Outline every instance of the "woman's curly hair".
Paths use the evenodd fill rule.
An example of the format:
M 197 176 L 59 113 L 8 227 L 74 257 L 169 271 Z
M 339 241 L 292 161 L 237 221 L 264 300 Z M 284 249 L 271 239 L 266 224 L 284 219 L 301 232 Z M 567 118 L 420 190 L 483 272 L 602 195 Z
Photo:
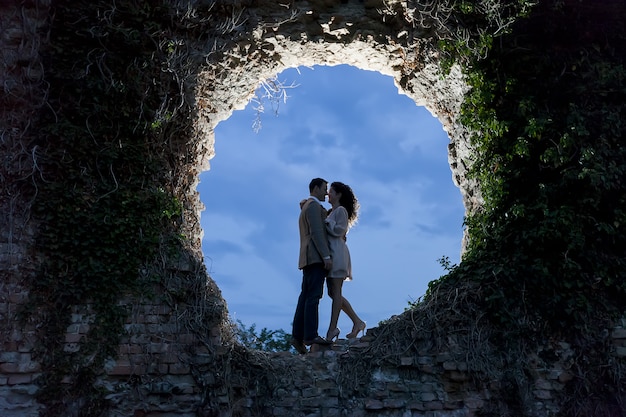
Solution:
M 338 193 L 342 194 L 341 195 L 339 203 L 347 210 L 348 216 L 348 227 L 352 227 L 356 223 L 358 219 L 358 212 L 360 207 L 359 203 L 350 186 L 347 185 L 341 182 L 332 182 L 330 186 L 332 188 Z

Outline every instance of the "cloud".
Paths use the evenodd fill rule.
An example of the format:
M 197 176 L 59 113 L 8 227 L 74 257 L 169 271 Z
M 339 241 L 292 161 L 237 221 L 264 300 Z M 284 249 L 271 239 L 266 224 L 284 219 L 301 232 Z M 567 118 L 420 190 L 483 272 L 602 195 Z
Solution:
M 203 241 L 208 242 L 216 241 L 227 242 L 239 247 L 243 250 L 246 246 L 245 242 L 251 234 L 260 227 L 255 222 L 249 221 L 244 218 L 239 217 L 235 218 L 219 212 L 214 212 L 209 209 L 202 215 L 201 224 L 205 233 Z
M 269 260 L 254 253 L 242 254 L 230 254 L 220 258 L 220 265 L 213 273 L 227 303 L 230 316 L 234 321 L 239 319 L 248 325 L 257 322 L 259 327 L 280 328 L 287 329 L 291 322 L 292 311 L 290 305 L 297 297 L 299 286 L 297 279 L 291 279 L 272 265 Z M 266 315 L 274 317 L 271 324 L 264 320 L 257 319 Z

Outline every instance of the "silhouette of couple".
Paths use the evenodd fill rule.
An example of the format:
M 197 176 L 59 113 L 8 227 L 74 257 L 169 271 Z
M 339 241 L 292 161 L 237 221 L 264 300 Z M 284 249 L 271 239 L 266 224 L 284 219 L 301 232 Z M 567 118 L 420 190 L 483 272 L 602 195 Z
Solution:
M 352 280 L 350 255 L 346 242 L 346 235 L 350 227 L 357 221 L 359 204 L 352 190 L 349 186 L 340 182 L 333 182 L 328 189 L 328 182 L 321 178 L 314 178 L 309 185 L 310 196 L 300 202 L 301 210 L 299 218 L 300 247 L 298 267 L 303 273 L 301 292 L 299 296 L 293 321 L 291 345 L 301 354 L 307 353 L 307 347 L 314 344 L 329 345 L 339 336 L 340 330 L 337 326 L 339 315 L 342 310 L 349 316 L 353 323 L 352 331 L 345 338 L 356 338 L 360 332 L 365 332 L 366 323 L 360 319 L 348 301 L 342 294 L 343 280 Z M 331 318 L 326 337 L 318 335 L 319 316 L 318 312 L 319 302 L 323 294 L 323 286 L 325 279 L 327 283 L 328 293 L 332 300 Z M 328 212 L 321 203 L 326 200 L 326 195 L 332 207 Z

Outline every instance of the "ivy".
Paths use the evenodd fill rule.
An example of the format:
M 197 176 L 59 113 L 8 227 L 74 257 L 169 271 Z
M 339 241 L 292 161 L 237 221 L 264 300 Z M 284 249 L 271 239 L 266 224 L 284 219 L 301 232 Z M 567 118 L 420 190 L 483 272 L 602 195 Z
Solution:
M 484 286 L 484 305 L 495 323 L 509 329 L 531 322 L 542 323 L 536 330 L 562 331 L 564 324 L 583 333 L 592 315 L 601 320 L 617 317 L 626 310 L 625 262 L 621 248 L 625 247 L 624 217 L 626 154 L 620 140 L 624 135 L 625 98 L 623 48 L 625 32 L 618 18 L 610 19 L 605 28 L 597 27 L 585 12 L 599 12 L 589 2 L 580 2 L 578 6 L 546 1 L 535 7 L 529 18 L 516 23 L 511 32 L 501 37 L 485 59 L 474 59 L 465 67 L 471 91 L 466 98 L 462 113 L 463 124 L 473 132 L 472 143 L 477 152 L 472 174 L 480 183 L 485 206 L 466 220 L 471 238 L 465 261 L 451 276 L 468 274 Z
M 588 330 L 604 328 L 626 309 L 626 208 L 626 149 L 621 142 L 626 135 L 626 33 L 623 2 L 495 0 L 445 2 L 440 40 L 444 71 L 454 63 L 461 65 L 470 89 L 464 100 L 460 122 L 471 132 L 474 158 L 470 173 L 479 184 L 484 204 L 466 219 L 470 237 L 468 250 L 460 266 L 442 262 L 450 272 L 428 291 L 440 285 L 470 285 L 479 290 L 481 310 L 500 332 L 528 342 L 569 330 L 582 348 L 601 338 Z M 39 323 L 37 359 L 42 363 L 39 397 L 47 415 L 67 415 L 70 408 L 79 409 L 78 415 L 99 415 L 107 408 L 103 394 L 93 385 L 107 358 L 115 356 L 127 313 L 119 299 L 149 296 L 146 291 L 162 279 L 140 271 L 163 250 L 174 252 L 181 246 L 182 200 L 177 187 L 191 147 L 177 134 L 188 131 L 189 108 L 179 102 L 182 89 L 180 78 L 194 73 L 183 58 L 172 64 L 182 46 L 174 34 L 182 21 L 172 5 L 161 7 L 159 2 L 60 0 L 53 3 L 54 15 L 64 20 L 51 26 L 49 49 L 42 52 L 49 88 L 45 110 L 33 124 L 39 133 L 34 155 L 37 162 L 33 177 L 23 182 L 33 197 L 32 214 L 38 223 L 37 248 L 41 268 L 32 283 L 22 319 Z M 65 351 L 65 334 L 76 306 L 93 312 L 88 335 L 77 351 Z M 214 2 L 200 2 L 198 14 L 189 13 L 185 36 L 210 44 L 211 8 L 227 7 Z M 620 377 L 591 370 L 599 378 Z M 262 338 L 282 337 L 262 332 Z
M 32 212 L 42 225 L 38 230 L 37 245 L 42 267 L 30 288 L 30 299 L 22 314 L 23 320 L 34 319 L 42 323 L 36 355 L 44 370 L 39 380 L 38 400 L 45 405 L 45 415 L 65 415 L 68 408 L 79 407 L 81 415 L 100 415 L 106 408 L 106 402 L 94 384 L 106 360 L 116 356 L 120 339 L 124 334 L 127 310 L 119 301 L 150 296 L 150 288 L 161 279 L 141 273 L 142 268 L 164 250 L 176 251 L 182 206 L 171 187 L 168 153 L 162 149 L 163 131 L 150 128 L 160 111 L 175 112 L 163 106 L 161 95 L 168 92 L 150 88 L 157 78 L 166 89 L 174 86 L 151 61 L 169 58 L 153 38 L 163 35 L 155 32 L 161 19 L 158 8 L 130 1 L 85 3 L 55 2 L 55 11 L 66 23 L 53 25 L 51 48 L 46 54 L 49 88 L 48 108 L 39 121 L 39 176 L 34 178 Z M 75 305 L 91 317 L 88 334 L 82 340 L 78 349 L 67 351 L 65 336 Z

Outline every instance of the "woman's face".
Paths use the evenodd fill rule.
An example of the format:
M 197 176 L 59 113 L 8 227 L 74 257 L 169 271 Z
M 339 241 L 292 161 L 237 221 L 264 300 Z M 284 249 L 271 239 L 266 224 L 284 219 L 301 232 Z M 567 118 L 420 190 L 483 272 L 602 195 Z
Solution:
M 334 188 L 332 187 L 330 187 L 328 194 L 328 200 L 331 205 L 335 204 L 339 204 L 341 193 L 336 192 Z

